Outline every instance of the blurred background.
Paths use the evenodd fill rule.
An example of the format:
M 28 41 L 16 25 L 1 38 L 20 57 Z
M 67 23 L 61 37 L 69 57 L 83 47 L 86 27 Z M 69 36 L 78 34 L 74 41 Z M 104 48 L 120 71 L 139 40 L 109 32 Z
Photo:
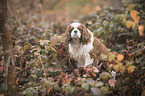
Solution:
M 26 18 L 31 17 L 29 16 L 33 17 L 28 19 L 36 19 L 38 16 L 39 18 L 40 19 L 35 21 L 40 23 L 46 24 L 63 23 L 67 24 L 76 19 L 78 19 L 82 17 L 84 15 L 86 16 L 94 13 L 102 11 L 105 7 L 106 8 L 110 7 L 116 9 L 114 10 L 118 10 L 121 7 L 122 3 L 123 0 L 8 0 L 8 5 L 9 11 L 8 9 L 9 14 L 13 16 L 16 14 L 17 14 L 17 17 L 22 16 L 23 16 Z M 125 0 L 126 1 L 128 0 Z

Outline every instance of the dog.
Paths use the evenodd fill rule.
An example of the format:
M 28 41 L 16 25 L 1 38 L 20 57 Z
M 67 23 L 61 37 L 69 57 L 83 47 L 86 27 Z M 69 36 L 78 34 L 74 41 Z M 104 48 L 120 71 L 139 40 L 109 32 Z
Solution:
M 93 36 L 93 34 L 89 29 L 88 30 L 84 24 L 78 23 L 74 22 L 76 23 L 71 23 L 71 24 L 67 26 L 65 34 L 66 40 L 66 41 L 68 44 L 68 49 L 69 53 L 74 59 L 74 60 L 78 62 L 77 66 L 80 67 L 85 67 L 91 64 L 93 64 L 93 62 L 99 59 L 100 59 L 100 55 L 102 54 L 107 55 L 108 53 L 108 51 L 104 44 L 97 38 Z

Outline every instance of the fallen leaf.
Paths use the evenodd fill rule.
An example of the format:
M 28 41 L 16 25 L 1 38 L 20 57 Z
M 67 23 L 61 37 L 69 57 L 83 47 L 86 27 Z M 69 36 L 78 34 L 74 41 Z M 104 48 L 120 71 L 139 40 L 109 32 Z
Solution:
M 65 43 L 65 37 L 62 35 L 57 37 L 58 41 L 62 42 L 60 43 Z
M 95 85 L 95 87 L 99 87 L 104 85 L 105 84 L 101 81 L 97 81 Z
M 123 63 L 118 63 L 119 68 L 121 68 L 123 65 Z
M 101 92 L 105 94 L 107 94 L 109 91 L 108 87 L 104 86 L 101 87 Z
M 136 16 L 136 18 L 134 18 L 134 22 L 138 25 L 138 24 L 140 20 L 140 16 Z
M 145 35 L 143 34 L 144 30 L 144 25 L 139 25 L 138 28 L 140 37 L 141 36 Z
M 113 65 L 113 69 L 116 71 L 114 72 L 118 72 L 119 70 L 119 65 L 117 64 L 118 65 Z
M 71 84 L 66 84 L 64 87 L 64 89 L 66 93 L 66 94 L 70 93 L 74 91 L 75 87 L 71 86 L 69 85 Z
M 131 64 L 128 68 L 128 72 L 129 74 L 133 72 L 135 70 L 136 66 L 132 65 Z
M 52 46 L 55 46 L 57 43 L 57 38 L 55 37 L 51 37 L 50 40 Z
M 115 58 L 115 54 L 111 54 L 110 56 L 109 54 L 109 60 L 110 62 L 114 60 Z
M 112 70 L 113 64 L 109 64 L 109 66 L 107 68 L 108 71 Z
M 129 66 L 133 64 L 133 61 L 128 61 L 126 64 L 126 66 Z
M 136 18 L 138 12 L 135 10 L 131 10 L 130 13 L 130 17 L 131 15 L 132 19 Z
M 100 57 L 101 59 L 106 60 L 108 56 L 104 54 L 101 54 Z
M 92 93 L 96 96 L 105 96 L 101 91 L 101 89 L 100 88 L 92 87 L 90 88 L 92 89 L 90 89 Z
M 101 72 L 98 70 L 99 69 L 93 66 L 92 69 L 92 71 L 96 73 Z
M 125 72 L 126 67 L 124 66 L 123 65 L 120 69 L 121 74 L 122 73 Z
M 111 75 L 107 72 L 103 72 L 101 73 L 99 78 L 103 80 L 108 80 L 108 78 L 111 78 Z
M 133 23 L 132 21 L 128 20 L 127 20 L 125 24 L 127 28 L 131 28 L 131 27 Z
M 89 84 L 88 83 L 84 83 L 81 85 L 81 89 L 82 88 L 87 91 L 88 89 L 89 91 Z
M 92 70 L 92 68 L 88 67 L 89 68 L 85 68 L 86 73 L 88 77 L 93 77 Z
M 111 87 L 115 87 L 115 80 L 114 79 L 110 79 L 109 82 L 109 84 Z
M 117 56 L 117 60 L 120 61 L 122 61 L 124 59 L 124 55 L 122 54 L 118 54 Z
M 95 86 L 95 81 L 93 79 L 89 78 L 85 80 L 87 81 L 86 82 L 92 86 Z

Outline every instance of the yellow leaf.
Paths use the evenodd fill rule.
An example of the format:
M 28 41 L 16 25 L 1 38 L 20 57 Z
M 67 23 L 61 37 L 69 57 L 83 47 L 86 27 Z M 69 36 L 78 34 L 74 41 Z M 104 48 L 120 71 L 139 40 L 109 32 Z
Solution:
M 117 60 L 120 61 L 122 61 L 124 59 L 124 55 L 120 54 L 117 55 Z
M 115 72 L 118 72 L 119 70 L 119 65 L 113 65 L 113 70 L 114 68 Z
M 100 58 L 104 60 L 107 59 L 108 56 L 104 54 L 102 54 L 101 53 Z
M 61 35 L 62 36 L 58 36 L 57 38 L 61 43 L 65 43 L 65 37 Z
M 109 56 L 109 60 L 110 62 L 114 60 L 115 58 L 115 54 L 110 54 Z
M 129 74 L 133 72 L 134 71 L 136 67 L 133 65 L 132 65 L 128 67 L 128 72 Z
M 125 24 L 127 28 L 131 28 L 131 27 L 133 23 L 132 21 L 128 20 L 127 20 Z
M 132 19 L 135 19 L 137 15 L 138 12 L 135 10 L 131 10 L 130 13 L 130 17 L 131 15 Z
M 140 37 L 141 36 L 143 36 L 144 26 L 145 25 L 139 25 L 138 27 Z

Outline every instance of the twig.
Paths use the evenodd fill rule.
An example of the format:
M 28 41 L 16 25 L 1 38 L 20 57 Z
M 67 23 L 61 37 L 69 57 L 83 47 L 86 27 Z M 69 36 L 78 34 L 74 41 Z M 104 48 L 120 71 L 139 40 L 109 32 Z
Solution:
M 12 12 L 10 7 L 9 6 L 8 2 L 7 1 L 7 6 L 8 10 L 12 16 L 14 16 L 13 12 Z
M 39 56 L 31 62 L 31 60 L 28 64 L 27 62 L 28 65 L 24 68 L 22 70 L 18 71 L 18 73 L 21 72 L 30 66 L 30 64 L 35 62 L 37 59 L 41 57 L 41 55 Z
M 54 49 L 56 48 L 53 48 L 50 44 L 50 48 L 55 52 L 58 52 Z

